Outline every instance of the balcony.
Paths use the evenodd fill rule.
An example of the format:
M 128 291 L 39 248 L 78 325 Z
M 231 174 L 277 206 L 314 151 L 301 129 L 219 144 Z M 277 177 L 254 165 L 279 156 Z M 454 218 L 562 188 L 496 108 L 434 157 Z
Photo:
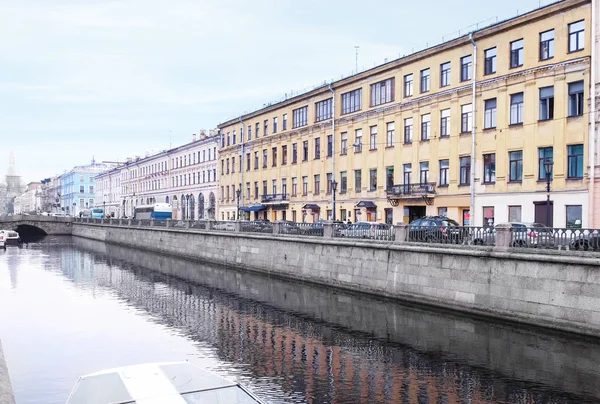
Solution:
M 284 204 L 289 203 L 289 194 L 263 194 L 261 197 L 261 203 L 264 204 Z
M 435 196 L 435 183 L 425 183 L 421 184 L 401 184 L 389 186 L 386 191 L 388 202 L 393 206 L 398 206 L 401 200 L 410 200 L 423 199 L 426 204 L 429 205 L 433 204 L 433 199 Z

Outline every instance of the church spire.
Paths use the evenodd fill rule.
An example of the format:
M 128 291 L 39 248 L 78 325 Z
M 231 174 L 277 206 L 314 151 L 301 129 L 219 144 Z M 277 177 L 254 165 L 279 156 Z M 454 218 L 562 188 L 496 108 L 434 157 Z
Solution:
M 8 169 L 7 174 L 7 176 L 17 176 L 17 171 L 16 164 L 15 155 L 13 151 L 10 152 L 10 153 Z

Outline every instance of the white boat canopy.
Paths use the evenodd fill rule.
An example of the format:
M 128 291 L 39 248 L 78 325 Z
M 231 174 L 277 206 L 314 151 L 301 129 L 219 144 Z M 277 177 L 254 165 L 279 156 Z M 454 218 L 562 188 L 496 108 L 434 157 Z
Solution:
M 67 401 L 67 404 L 192 404 L 208 403 L 229 404 L 254 404 L 262 402 L 239 385 L 213 373 L 202 369 L 188 362 L 167 362 L 121 367 L 90 374 L 80 377 Z

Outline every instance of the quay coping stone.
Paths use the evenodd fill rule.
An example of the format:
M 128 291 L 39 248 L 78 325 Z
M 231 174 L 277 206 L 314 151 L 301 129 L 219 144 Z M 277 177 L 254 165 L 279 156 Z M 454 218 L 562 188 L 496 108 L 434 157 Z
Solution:
M 0 340 L 0 403 L 5 404 L 15 404 L 15 402 L 11 384 L 9 375 L 8 370 L 4 356 L 2 348 L 2 344 Z

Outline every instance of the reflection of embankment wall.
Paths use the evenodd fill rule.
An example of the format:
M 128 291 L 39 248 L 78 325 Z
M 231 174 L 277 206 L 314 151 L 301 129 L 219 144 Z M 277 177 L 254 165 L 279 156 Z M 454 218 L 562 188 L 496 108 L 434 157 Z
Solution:
M 600 382 L 598 378 L 597 365 L 600 361 L 600 345 L 591 342 L 475 320 L 399 305 L 392 302 L 344 292 L 334 293 L 329 289 L 272 279 L 217 267 L 213 267 L 150 252 L 138 250 L 76 238 L 76 244 L 84 249 L 96 251 L 115 259 L 218 289 L 260 302 L 288 312 L 294 312 L 354 331 L 362 332 L 382 340 L 402 344 L 426 353 L 440 354 L 448 360 L 454 360 L 498 372 L 506 377 L 521 380 L 536 380 L 563 391 L 579 395 L 585 394 L 600 399 Z
M 193 231 L 100 225 L 77 224 L 73 224 L 73 235 L 138 248 L 215 263 L 277 276 L 428 304 L 554 328 L 600 336 L 600 261 L 596 258 L 501 252 L 387 244 L 333 239 L 280 237 L 272 235 Z

